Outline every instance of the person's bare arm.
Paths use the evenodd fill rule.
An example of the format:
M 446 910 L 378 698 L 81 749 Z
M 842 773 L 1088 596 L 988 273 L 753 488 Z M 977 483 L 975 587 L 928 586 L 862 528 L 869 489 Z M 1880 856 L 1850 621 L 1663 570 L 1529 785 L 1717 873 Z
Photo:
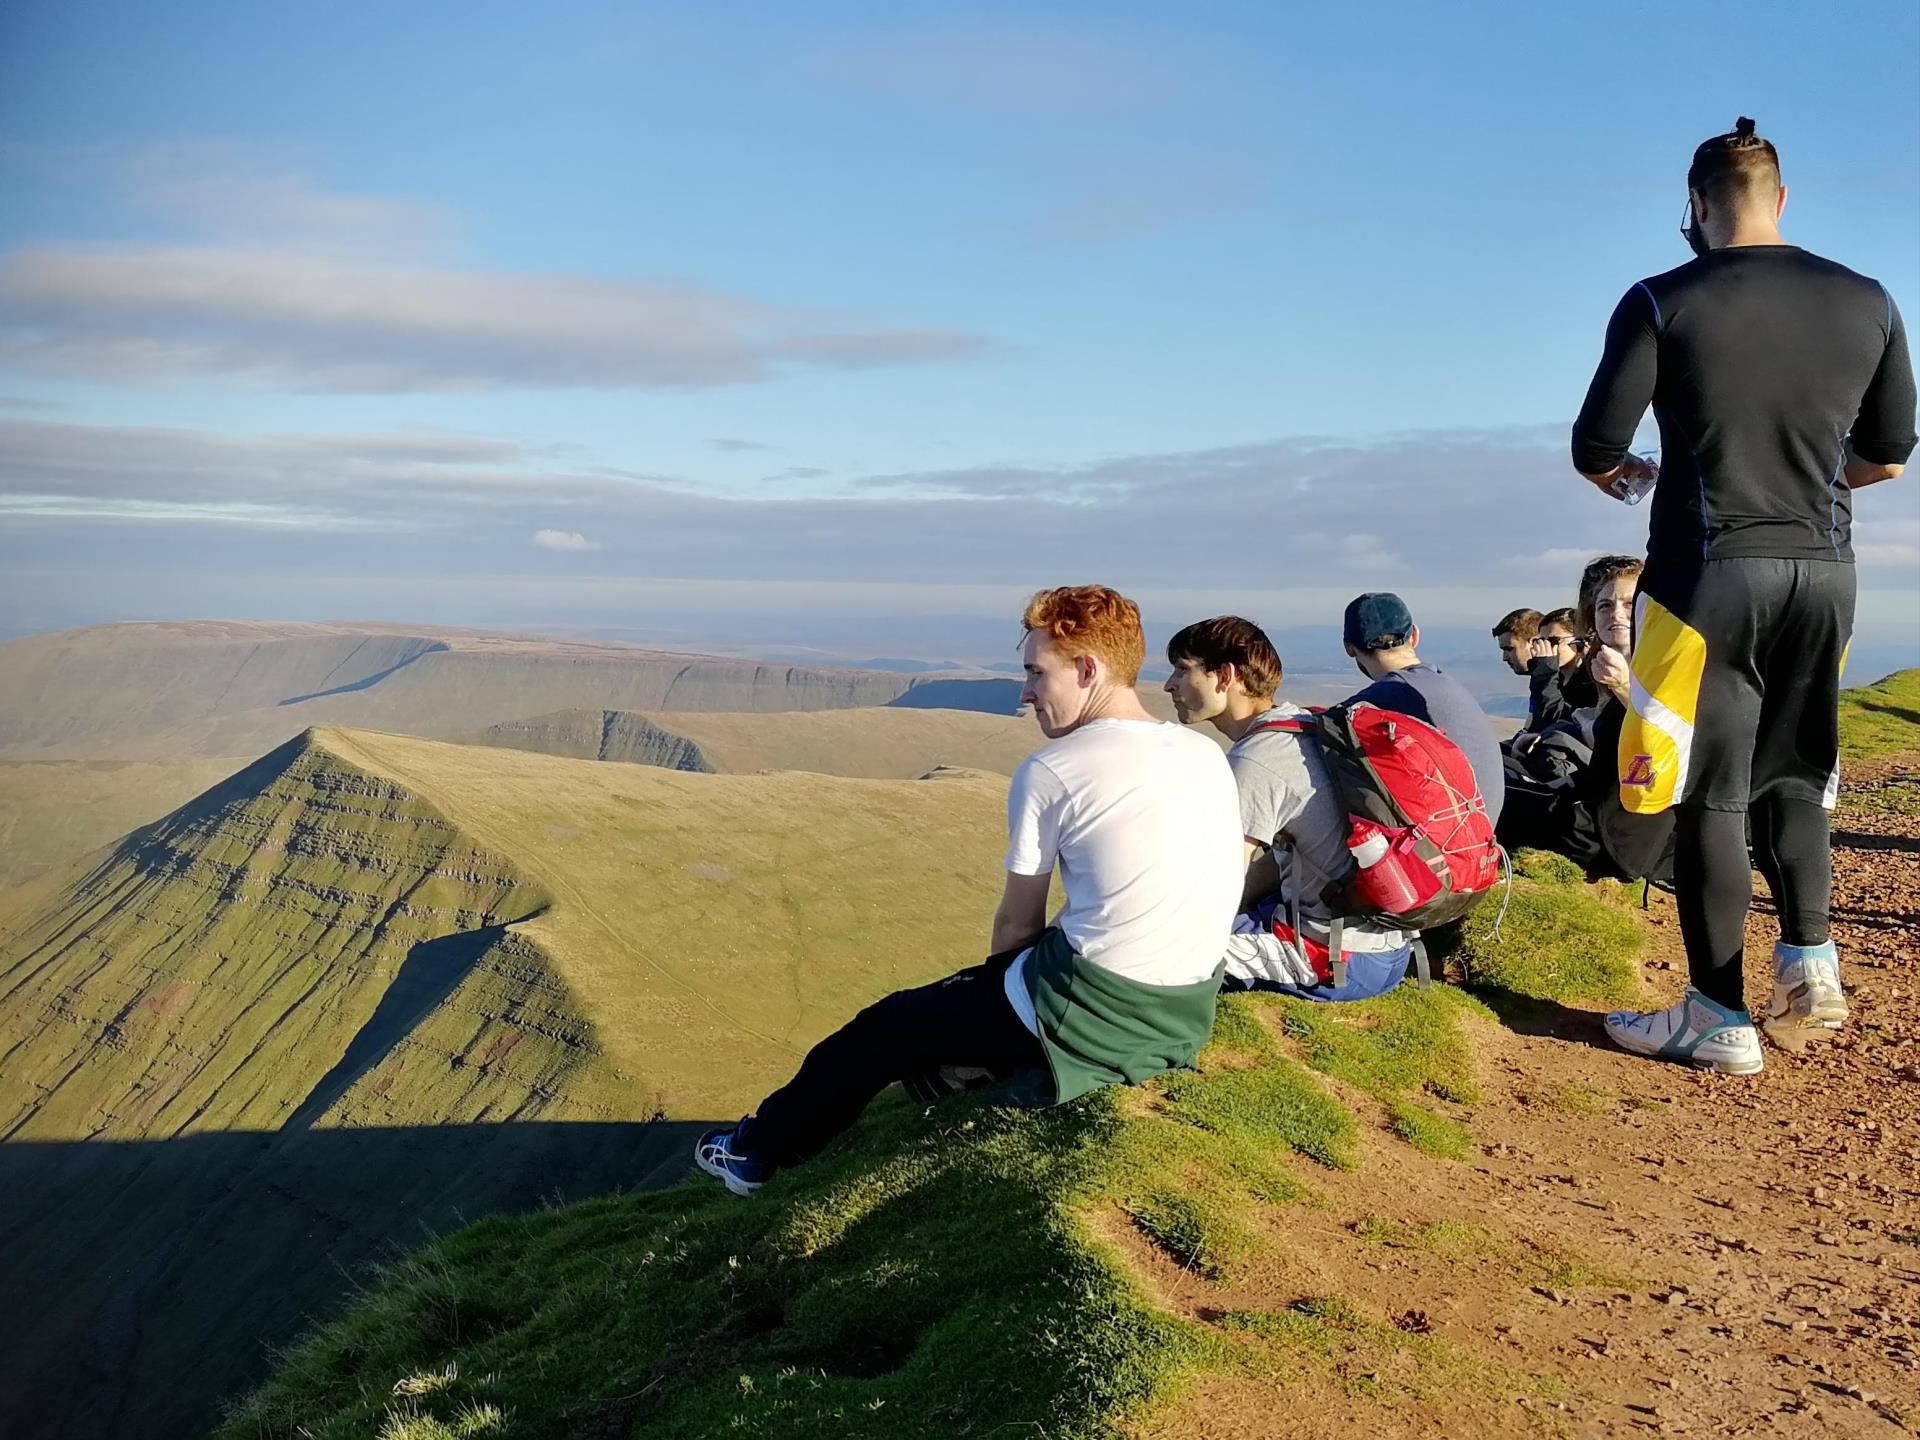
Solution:
M 1844 472 L 1845 478 L 1850 488 L 1854 490 L 1899 477 L 1906 467 L 1902 464 L 1886 464 L 1864 459 L 1856 454 L 1849 442 L 1847 450 Z
M 1003 893 L 993 919 L 989 955 L 1024 948 L 1034 942 L 1045 928 L 1046 905 L 1052 878 L 1050 874 L 1031 876 L 1008 872 Z
M 1245 867 L 1245 880 L 1240 907 L 1242 913 L 1250 910 L 1255 904 L 1276 892 L 1281 887 L 1281 875 L 1271 850 L 1249 840 L 1244 843 L 1243 860 Z
M 1656 477 L 1657 473 L 1653 465 L 1636 455 L 1630 455 L 1624 461 L 1610 469 L 1597 473 L 1579 472 L 1590 483 L 1613 498 L 1619 498 L 1612 487 L 1621 479 L 1634 480 Z

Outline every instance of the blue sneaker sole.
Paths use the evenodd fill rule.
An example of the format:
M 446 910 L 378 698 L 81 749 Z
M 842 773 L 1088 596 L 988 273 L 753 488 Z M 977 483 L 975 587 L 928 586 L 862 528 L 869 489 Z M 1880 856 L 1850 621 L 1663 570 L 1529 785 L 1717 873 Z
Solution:
M 752 1197 L 760 1187 L 760 1183 L 744 1181 L 723 1166 L 708 1160 L 696 1151 L 695 1158 L 696 1167 L 707 1174 L 721 1180 L 730 1193 L 743 1197 Z

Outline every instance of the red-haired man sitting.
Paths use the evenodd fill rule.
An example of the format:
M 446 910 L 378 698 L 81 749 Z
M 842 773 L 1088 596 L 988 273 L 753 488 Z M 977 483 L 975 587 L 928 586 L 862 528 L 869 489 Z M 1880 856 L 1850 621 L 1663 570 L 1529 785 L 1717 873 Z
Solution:
M 1077 586 L 1039 592 L 1025 608 L 1023 699 L 1049 742 L 1021 763 L 1009 790 L 1005 889 L 993 920 L 988 960 L 929 985 L 891 994 L 812 1048 L 794 1077 L 735 1127 L 711 1130 L 696 1145 L 695 1162 L 737 1194 L 750 1195 L 778 1169 L 804 1162 L 852 1124 L 882 1089 L 899 1081 L 926 1099 L 961 1085 L 960 1074 L 996 1082 L 1019 1078 L 1027 1098 L 1058 1104 L 1105 1083 L 1133 1083 L 1189 1063 L 1210 1035 L 1225 946 L 1241 891 L 1241 830 L 1236 788 L 1225 758 L 1214 743 L 1146 712 L 1135 689 L 1145 647 L 1137 605 L 1104 586 Z M 1057 867 L 1066 902 L 1050 926 L 1045 919 L 1049 887 Z

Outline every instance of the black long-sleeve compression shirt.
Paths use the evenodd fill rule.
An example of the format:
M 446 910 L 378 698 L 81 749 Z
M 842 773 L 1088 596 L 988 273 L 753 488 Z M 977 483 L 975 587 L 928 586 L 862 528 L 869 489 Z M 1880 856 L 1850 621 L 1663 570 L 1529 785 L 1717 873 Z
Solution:
M 1863 460 L 1903 465 L 1915 446 L 1915 381 L 1900 314 L 1880 283 L 1791 245 L 1725 247 L 1630 288 L 1612 315 L 1601 362 L 1572 433 L 1573 462 L 1585 474 L 1602 474 L 1623 461 L 1647 404 L 1652 403 L 1661 435 L 1661 475 L 1652 503 L 1649 555 L 1654 562 L 1746 556 L 1851 560 L 1851 495 L 1844 473 L 1847 441 Z

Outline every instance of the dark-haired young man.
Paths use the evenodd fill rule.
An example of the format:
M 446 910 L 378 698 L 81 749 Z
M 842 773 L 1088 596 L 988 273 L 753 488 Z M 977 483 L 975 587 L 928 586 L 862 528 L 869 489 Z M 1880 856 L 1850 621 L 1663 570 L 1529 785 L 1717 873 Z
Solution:
M 1744 116 L 1733 131 L 1699 145 L 1689 168 L 1686 237 L 1697 259 L 1629 288 L 1609 322 L 1605 351 L 1571 436 L 1574 467 L 1604 492 L 1652 473 L 1628 448 L 1649 403 L 1658 417 L 1664 465 L 1653 494 L 1648 558 L 1637 601 L 1630 712 L 1618 742 L 1620 801 L 1627 812 L 1653 815 L 1676 807 L 1675 880 L 1692 985 L 1679 1003 L 1660 1012 L 1608 1016 L 1607 1031 L 1625 1049 L 1740 1074 L 1759 1072 L 1764 1059 L 1742 988 L 1743 927 L 1752 896 L 1745 823 L 1751 805 L 1755 847 L 1781 918 L 1775 985 L 1763 1028 L 1789 1049 L 1834 1032 L 1848 1015 L 1829 927 L 1831 880 L 1828 811 L 1837 788 L 1837 688 L 1855 613 L 1851 491 L 1899 475 L 1915 443 L 1915 384 L 1900 315 L 1882 284 L 1784 242 L 1777 225 L 1787 197 L 1775 150 Z
M 1365 998 L 1395 986 L 1407 971 L 1409 937 L 1353 919 L 1342 919 L 1341 952 L 1346 961 L 1346 985 L 1331 991 L 1331 894 L 1352 870 L 1347 818 L 1313 737 L 1262 727 L 1262 722 L 1305 713 L 1276 696 L 1284 673 L 1281 659 L 1260 627 L 1238 616 L 1221 616 L 1187 626 L 1171 637 L 1166 652 L 1173 671 L 1165 685 L 1182 724 L 1208 723 L 1233 744 L 1227 756 L 1238 794 L 1247 886 L 1226 950 L 1225 984 L 1230 988 L 1278 990 L 1312 1000 Z
M 1565 607 L 1544 613 L 1529 648 L 1529 715 L 1525 731 L 1536 732 L 1567 719 L 1579 708 L 1597 703 L 1598 695 L 1582 664 L 1590 638 L 1582 631 L 1575 608 Z
M 1503 663 L 1516 675 L 1527 675 L 1533 654 L 1532 647 L 1543 620 L 1542 612 L 1532 608 L 1522 607 L 1511 611 L 1498 621 L 1491 632 Z

